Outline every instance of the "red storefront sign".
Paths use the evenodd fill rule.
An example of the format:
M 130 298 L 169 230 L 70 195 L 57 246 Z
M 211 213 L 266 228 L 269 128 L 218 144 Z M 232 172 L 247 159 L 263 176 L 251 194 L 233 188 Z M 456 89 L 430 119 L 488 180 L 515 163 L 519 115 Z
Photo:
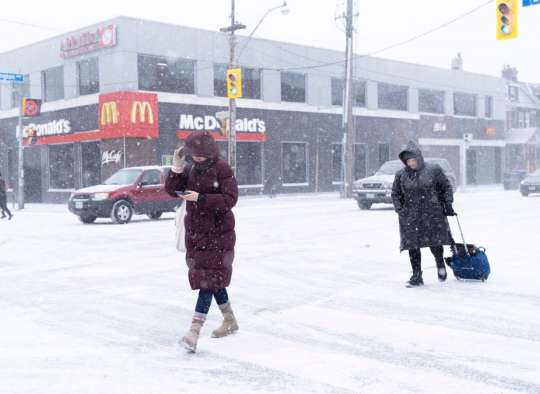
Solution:
M 190 114 L 180 114 L 179 128 L 176 134 L 178 139 L 186 139 L 192 133 L 205 131 L 210 132 L 216 141 L 228 141 L 228 136 L 220 133 L 220 123 L 216 117 L 210 115 L 202 116 L 198 116 Z M 239 118 L 236 123 L 236 140 L 242 142 L 263 142 L 267 140 L 266 129 L 266 124 L 264 120 L 256 118 Z
M 158 98 L 156 94 L 150 93 L 126 92 L 118 92 L 99 95 L 98 120 L 99 130 L 78 132 L 73 130 L 68 120 L 63 119 L 51 121 L 41 124 L 31 124 L 24 128 L 26 134 L 29 128 L 37 130 L 37 145 L 53 144 L 97 140 L 115 139 L 124 137 L 141 138 L 159 138 L 159 130 Z
M 153 138 L 159 137 L 158 99 L 156 94 L 149 93 L 125 92 L 101 94 L 99 100 L 99 112 L 98 117 L 101 139 L 106 139 L 122 137 Z
M 69 58 L 92 52 L 98 50 L 113 47 L 117 44 L 117 29 L 116 25 L 107 25 L 109 26 L 100 27 L 93 30 L 84 32 L 77 35 L 73 35 L 62 40 L 60 45 L 61 49 L 60 57 L 65 58 Z

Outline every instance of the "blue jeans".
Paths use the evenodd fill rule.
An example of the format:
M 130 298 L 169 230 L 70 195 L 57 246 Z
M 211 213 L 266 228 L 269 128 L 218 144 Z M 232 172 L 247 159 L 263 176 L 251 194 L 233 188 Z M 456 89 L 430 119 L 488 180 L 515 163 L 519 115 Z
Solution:
M 200 290 L 197 302 L 195 312 L 202 314 L 208 314 L 211 305 L 212 299 L 214 296 L 218 305 L 222 305 L 228 303 L 228 294 L 226 289 L 220 289 L 215 291 L 209 290 Z

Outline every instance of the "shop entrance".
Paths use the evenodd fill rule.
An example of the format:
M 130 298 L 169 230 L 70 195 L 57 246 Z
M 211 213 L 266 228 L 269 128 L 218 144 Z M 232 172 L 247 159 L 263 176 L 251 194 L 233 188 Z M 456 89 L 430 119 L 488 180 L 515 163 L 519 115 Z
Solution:
M 28 203 L 37 203 L 42 202 L 42 187 L 41 164 L 41 150 L 38 148 L 24 148 L 24 177 L 25 175 L 24 184 L 24 200 Z
M 101 183 L 101 153 L 100 149 L 99 142 L 88 142 L 86 143 L 82 143 L 81 147 L 82 149 L 82 186 L 87 187 L 99 184 Z
M 467 152 L 466 166 L 467 174 L 467 183 L 473 185 L 477 184 L 478 183 L 477 172 L 477 153 L 476 151 L 472 149 L 468 149 Z

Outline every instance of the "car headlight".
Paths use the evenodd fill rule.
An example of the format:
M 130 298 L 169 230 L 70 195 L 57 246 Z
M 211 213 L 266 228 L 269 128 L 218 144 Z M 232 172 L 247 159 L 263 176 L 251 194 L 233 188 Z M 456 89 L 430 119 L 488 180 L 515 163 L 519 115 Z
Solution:
M 71 193 L 69 199 L 70 200 L 72 200 L 75 195 L 75 193 Z
M 385 189 L 392 189 L 393 185 L 393 183 L 387 182 L 386 181 L 383 185 Z
M 92 196 L 92 200 L 96 201 L 100 201 L 107 200 L 109 197 L 109 193 L 96 193 Z

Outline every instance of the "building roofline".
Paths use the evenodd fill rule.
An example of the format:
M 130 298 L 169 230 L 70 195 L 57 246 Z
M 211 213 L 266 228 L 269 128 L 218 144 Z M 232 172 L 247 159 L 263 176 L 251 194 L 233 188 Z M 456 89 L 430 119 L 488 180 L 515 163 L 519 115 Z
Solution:
M 77 29 L 68 31 L 28 44 L 2 52 L 0 52 L 0 57 L 4 55 L 8 55 L 18 51 L 26 49 L 36 45 L 59 39 L 71 34 L 109 23 L 123 21 L 129 21 L 137 23 L 147 22 L 174 27 L 215 34 L 213 35 L 224 34 L 217 31 L 196 27 L 181 25 L 169 22 L 164 22 L 150 19 L 125 16 L 117 16 L 112 18 L 81 27 Z M 355 57 L 363 57 L 377 61 L 388 62 L 404 65 L 429 69 L 434 69 L 451 73 L 461 73 L 469 76 L 478 77 L 491 78 L 501 80 L 500 76 L 468 71 L 456 71 L 448 68 L 399 60 L 383 57 L 377 57 L 361 54 L 355 54 Z M 306 49 L 325 51 L 329 54 L 333 54 L 336 56 L 344 56 L 344 51 L 328 48 L 282 41 L 265 38 L 261 38 L 253 37 L 253 39 L 262 43 L 267 42 L 277 46 L 283 45 Z M 284 67 L 284 71 L 290 68 L 291 72 L 299 71 L 304 71 L 306 67 L 314 69 L 335 66 L 339 64 L 335 64 L 323 65 L 332 62 L 320 60 L 321 66 L 317 66 L 317 63 L 306 64 L 305 66 L 293 67 Z M 236 36 L 244 40 L 249 36 L 240 34 Z M 335 61 L 340 63 L 340 60 Z

